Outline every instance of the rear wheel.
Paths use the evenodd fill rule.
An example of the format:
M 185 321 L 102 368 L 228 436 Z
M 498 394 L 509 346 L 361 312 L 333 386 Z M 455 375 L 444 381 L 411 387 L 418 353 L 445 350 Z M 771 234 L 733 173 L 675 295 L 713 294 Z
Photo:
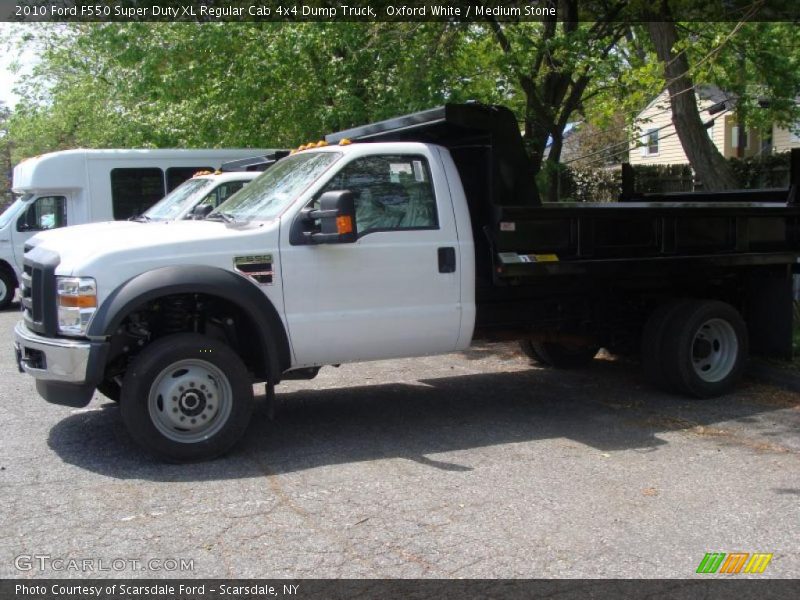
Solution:
M 538 353 L 535 347 L 533 342 L 530 340 L 520 340 L 519 345 L 522 352 L 530 359 L 539 364 L 543 366 L 551 366 L 546 363 L 544 358 Z
M 14 297 L 15 289 L 16 289 L 15 282 L 13 277 L 6 268 L 0 268 L 0 310 L 7 308 L 11 303 Z
M 663 369 L 662 352 L 665 334 L 672 318 L 688 301 L 684 300 L 671 300 L 657 307 L 650 316 L 643 330 L 641 344 L 641 355 L 642 365 L 646 378 L 659 388 L 669 390 L 669 386 Z
M 524 339 L 520 344 L 522 351 L 530 358 L 542 365 L 562 369 L 578 368 L 588 366 L 599 351 L 599 346 L 591 345 L 569 345 L 552 342 L 538 342 Z
M 685 304 L 671 316 L 668 322 L 661 352 L 661 360 L 666 381 L 675 390 L 700 398 L 719 396 L 730 391 L 741 375 L 748 356 L 748 341 L 746 325 L 737 310 L 729 304 L 717 301 L 692 301 Z
M 158 340 L 143 350 L 129 367 L 122 386 L 121 415 L 129 434 L 143 447 L 170 462 L 187 462 L 214 458 L 228 451 L 244 434 L 253 412 L 253 397 L 251 377 L 239 357 L 225 344 L 198 334 L 176 334 Z

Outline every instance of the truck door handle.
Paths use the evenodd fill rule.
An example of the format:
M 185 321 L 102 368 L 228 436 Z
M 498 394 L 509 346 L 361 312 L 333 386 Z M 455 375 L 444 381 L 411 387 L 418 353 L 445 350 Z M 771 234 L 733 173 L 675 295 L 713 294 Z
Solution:
M 454 273 L 456 270 L 456 257 L 455 248 L 451 247 L 440 247 L 438 250 L 438 268 L 440 273 Z

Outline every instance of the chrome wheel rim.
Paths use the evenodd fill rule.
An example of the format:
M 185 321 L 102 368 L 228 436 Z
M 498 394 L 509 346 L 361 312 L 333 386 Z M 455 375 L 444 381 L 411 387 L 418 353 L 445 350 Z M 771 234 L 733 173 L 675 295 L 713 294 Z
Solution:
M 692 365 L 699 378 L 705 382 L 710 383 L 719 382 L 730 374 L 735 366 L 739 351 L 739 345 L 736 333 L 732 325 L 726 320 L 715 318 L 703 323 L 697 331 L 692 342 Z
M 160 433 L 170 440 L 181 443 L 196 443 L 210 438 L 220 431 L 230 417 L 233 393 L 230 383 L 224 373 L 216 366 L 206 361 L 195 359 L 185 359 L 172 364 L 160 372 L 151 386 L 148 401 L 148 408 L 151 420 Z
M 0 279 L 0 302 L 6 301 L 6 297 L 8 293 L 8 288 L 5 282 L 1 276 Z

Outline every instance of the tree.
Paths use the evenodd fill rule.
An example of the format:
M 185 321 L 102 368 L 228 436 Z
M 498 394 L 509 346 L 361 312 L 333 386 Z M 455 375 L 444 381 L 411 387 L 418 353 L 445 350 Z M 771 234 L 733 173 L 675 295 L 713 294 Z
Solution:
M 662 0 L 660 17 L 665 20 L 649 22 L 648 27 L 657 57 L 663 66 L 666 85 L 669 92 L 673 123 L 689 162 L 707 191 L 730 189 L 737 187 L 734 175 L 729 165 L 708 135 L 699 113 L 686 53 L 673 51 L 679 40 L 675 23 L 667 20 L 671 17 L 666 1 Z
M 7 107 L 4 102 L 0 101 L 0 209 L 1 211 L 10 200 L 12 172 L 11 151 L 11 144 L 8 129 L 8 122 L 12 112 Z
M 535 175 L 544 168 L 546 179 L 546 198 L 552 202 L 558 199 L 557 167 L 561 157 L 564 130 L 570 121 L 589 99 L 601 92 L 603 86 L 616 70 L 622 67 L 621 55 L 612 53 L 625 35 L 627 27 L 621 20 L 625 2 L 611 2 L 595 22 L 579 22 L 580 0 L 558 0 L 558 17 L 549 17 L 540 23 L 519 23 L 504 25 L 494 19 L 490 21 L 490 26 L 505 57 L 504 66 L 515 77 L 524 98 L 524 118 L 525 136 L 532 163 L 532 171 Z M 549 142 L 550 146 L 546 160 L 544 155 Z
M 449 23 L 95 23 L 43 30 L 34 41 L 42 45 L 42 61 L 22 92 L 23 101 L 11 127 L 21 141 L 18 156 L 72 146 L 289 146 L 317 139 L 324 133 L 450 101 L 461 101 L 474 98 L 489 102 L 503 100 L 503 89 L 495 84 L 495 74 L 484 69 L 485 61 L 474 60 L 486 52 L 482 40 Z

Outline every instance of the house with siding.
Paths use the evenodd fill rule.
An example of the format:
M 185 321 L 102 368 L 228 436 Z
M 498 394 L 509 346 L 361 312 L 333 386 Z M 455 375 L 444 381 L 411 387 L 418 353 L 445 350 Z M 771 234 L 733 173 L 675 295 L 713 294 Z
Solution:
M 629 151 L 629 161 L 632 165 L 677 164 L 688 164 L 688 160 L 672 123 L 672 118 L 669 93 L 665 90 L 636 116 L 634 138 Z M 739 129 L 730 97 L 716 86 L 699 86 L 694 90 L 703 122 L 710 123 L 707 128 L 708 134 L 725 158 L 737 156 L 739 141 Z M 745 130 L 744 157 L 788 151 L 793 148 L 800 148 L 800 122 L 790 129 L 773 125 L 770 130 Z M 714 106 L 714 115 L 708 112 Z

